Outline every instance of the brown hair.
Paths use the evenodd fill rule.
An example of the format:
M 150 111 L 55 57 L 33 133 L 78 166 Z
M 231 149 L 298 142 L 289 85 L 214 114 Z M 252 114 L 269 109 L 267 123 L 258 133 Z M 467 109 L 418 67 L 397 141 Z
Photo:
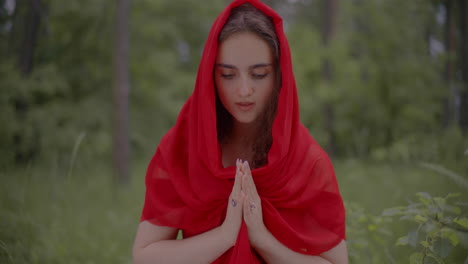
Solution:
M 255 142 L 252 148 L 254 154 L 252 168 L 257 168 L 266 164 L 269 150 L 272 144 L 272 126 L 276 114 L 277 104 L 281 82 L 281 73 L 279 65 L 279 58 L 280 54 L 279 47 L 279 42 L 274 27 L 272 19 L 249 3 L 246 3 L 232 9 L 229 18 L 221 31 L 218 38 L 218 42 L 220 43 L 237 33 L 244 32 L 250 32 L 256 34 L 270 46 L 274 61 L 275 77 L 274 88 L 269 102 L 265 108 L 265 110 L 258 124 Z M 221 144 L 225 140 L 232 128 L 232 117 L 223 105 L 217 94 L 216 99 L 217 127 L 218 140 Z

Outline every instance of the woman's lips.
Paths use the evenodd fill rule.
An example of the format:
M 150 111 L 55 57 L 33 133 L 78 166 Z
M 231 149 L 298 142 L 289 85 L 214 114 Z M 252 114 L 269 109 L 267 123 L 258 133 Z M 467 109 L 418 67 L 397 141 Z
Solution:
M 240 110 L 244 111 L 248 111 L 252 109 L 255 105 L 255 103 L 251 102 L 238 102 L 240 103 L 236 103 L 236 105 Z

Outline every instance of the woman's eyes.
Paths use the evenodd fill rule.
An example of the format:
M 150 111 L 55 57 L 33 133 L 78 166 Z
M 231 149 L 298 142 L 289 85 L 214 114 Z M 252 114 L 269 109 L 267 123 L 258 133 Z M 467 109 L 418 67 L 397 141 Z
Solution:
M 255 79 L 261 79 L 265 78 L 268 74 L 269 73 L 259 74 L 252 73 L 252 77 Z
M 252 73 L 251 73 L 252 78 L 255 79 L 263 79 L 269 74 L 267 73 L 260 74 Z M 221 73 L 220 76 L 225 79 L 229 80 L 234 78 L 235 76 L 235 74 L 231 73 Z
M 223 74 L 222 72 L 221 76 L 222 78 L 227 79 L 232 79 L 234 76 L 234 74 Z

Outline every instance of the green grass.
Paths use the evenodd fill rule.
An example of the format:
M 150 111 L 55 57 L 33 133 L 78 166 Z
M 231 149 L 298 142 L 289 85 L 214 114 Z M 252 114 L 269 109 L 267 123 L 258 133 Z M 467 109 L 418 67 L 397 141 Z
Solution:
M 467 203 L 468 199 L 468 191 L 465 186 L 461 185 L 460 181 L 468 181 L 467 177 L 459 175 L 458 183 L 453 178 L 417 163 L 413 164 L 372 163 L 353 160 L 337 161 L 335 167 L 340 189 L 347 208 L 347 237 L 351 263 L 409 263 L 409 256 L 420 249 L 419 241 L 424 240 L 425 232 L 419 232 L 418 249 L 408 246 L 396 246 L 397 239 L 418 228 L 414 220 L 402 220 L 398 217 L 391 218 L 380 216 L 384 209 L 399 206 L 407 206 L 409 201 L 417 202 L 418 198 L 414 195 L 419 192 L 428 192 L 434 197 L 444 197 L 450 193 L 458 193 L 462 195 L 456 200 Z M 463 263 L 467 258 L 468 240 L 451 250 L 450 256 L 446 259 L 447 263 Z M 463 170 L 460 168 L 450 168 L 454 170 Z M 468 212 L 461 212 L 466 216 Z M 464 235 L 468 239 L 468 233 Z
M 112 182 L 112 174 L 105 168 L 75 168 L 71 174 L 48 168 L 32 167 L 1 173 L 0 198 L 1 209 L 0 214 L 0 263 L 131 263 L 131 249 L 135 232 L 138 224 L 144 196 L 144 173 L 147 165 L 145 161 L 135 165 L 132 171 L 132 184 L 124 188 L 115 186 Z M 348 160 L 334 162 L 343 198 L 347 204 L 357 204 L 367 212 L 374 215 L 380 214 L 386 208 L 406 204 L 406 199 L 413 199 L 416 192 L 423 191 L 443 196 L 450 192 L 464 193 L 463 200 L 468 201 L 465 190 L 445 176 L 417 165 L 407 164 L 379 164 Z M 394 237 L 405 235 L 397 233 L 404 231 L 406 224 L 401 224 Z M 395 241 L 387 241 L 393 245 Z
M 375 214 L 380 213 L 386 208 L 406 204 L 408 199 L 414 200 L 415 193 L 420 192 L 427 192 L 434 196 L 444 196 L 449 193 L 459 193 L 464 194 L 462 198 L 468 202 L 468 190 L 450 178 L 433 170 L 424 167 L 418 163 L 380 163 L 364 162 L 356 160 L 346 160 L 344 161 L 335 162 L 335 169 L 343 199 L 347 202 L 354 202 L 360 204 L 370 212 Z M 466 182 L 468 180 L 468 175 L 463 175 Z M 453 170 L 458 168 L 449 168 Z
M 138 222 L 144 191 L 142 179 L 143 172 L 137 168 L 134 174 L 142 174 L 135 178 L 136 183 L 126 189 L 114 186 L 111 180 L 111 174 L 106 169 L 86 169 L 76 170 L 70 177 L 51 173 L 46 170 L 32 168 L 1 175 L 2 183 L 0 190 L 0 202 L 3 206 L 0 215 L 1 222 L 0 237 L 0 263 L 131 263 L 131 247 Z

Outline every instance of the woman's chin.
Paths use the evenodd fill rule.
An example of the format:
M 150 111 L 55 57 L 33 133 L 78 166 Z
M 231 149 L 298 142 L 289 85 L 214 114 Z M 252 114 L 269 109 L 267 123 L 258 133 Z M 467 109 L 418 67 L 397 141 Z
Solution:
M 240 124 L 245 125 L 250 125 L 254 123 L 256 119 L 253 117 L 235 117 L 235 121 Z

